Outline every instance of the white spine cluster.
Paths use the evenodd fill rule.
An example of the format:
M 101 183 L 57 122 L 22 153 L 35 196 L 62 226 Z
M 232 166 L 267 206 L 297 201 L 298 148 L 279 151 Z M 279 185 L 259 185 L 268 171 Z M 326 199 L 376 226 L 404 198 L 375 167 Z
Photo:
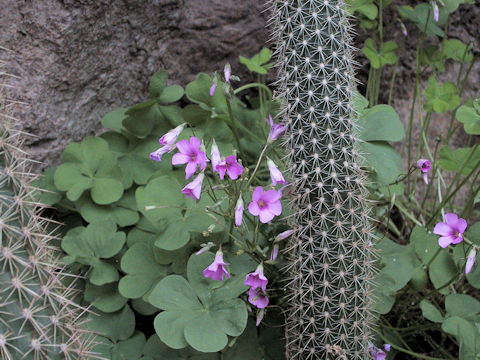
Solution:
M 289 262 L 287 270 L 289 275 L 287 288 L 289 308 L 286 318 L 287 359 L 369 359 L 367 352 L 370 328 L 374 318 L 371 312 L 372 252 L 370 239 L 372 230 L 365 186 L 366 177 L 360 165 L 361 159 L 357 147 L 353 94 L 356 86 L 352 42 L 352 29 L 340 0 L 271 0 L 271 19 L 274 29 L 273 39 L 276 46 L 277 67 L 279 72 L 277 97 L 284 104 L 280 116 L 289 130 L 285 138 L 292 185 L 292 206 L 295 212 L 292 222 L 297 231 L 285 252 Z

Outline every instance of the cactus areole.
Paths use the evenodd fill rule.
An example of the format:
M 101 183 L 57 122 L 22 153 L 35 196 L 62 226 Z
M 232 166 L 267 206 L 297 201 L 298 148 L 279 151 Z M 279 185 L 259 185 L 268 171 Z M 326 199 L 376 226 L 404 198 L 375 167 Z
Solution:
M 288 0 L 284 1 L 272 1 L 272 20 L 274 24 L 277 64 L 279 74 L 277 98 L 284 104 L 279 118 L 289 128 L 284 140 L 287 149 L 292 187 L 293 226 L 296 230 L 286 250 L 289 277 L 287 286 L 288 306 L 286 329 L 287 359 L 368 359 L 369 325 L 373 319 L 370 310 L 371 252 L 369 239 L 371 231 L 368 215 L 367 193 L 364 187 L 365 175 L 360 166 L 361 159 L 358 154 L 353 99 L 355 87 L 353 52 L 348 16 L 341 1 L 325 0 Z

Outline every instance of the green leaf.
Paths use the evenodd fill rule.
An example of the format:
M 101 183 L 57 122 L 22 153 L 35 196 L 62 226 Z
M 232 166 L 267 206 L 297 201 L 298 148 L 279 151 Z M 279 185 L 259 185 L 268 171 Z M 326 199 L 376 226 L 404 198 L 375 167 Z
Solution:
M 367 165 L 375 171 L 375 181 L 380 185 L 386 185 L 395 182 L 402 173 L 403 161 L 401 157 L 392 146 L 385 142 L 367 142 L 361 143 L 361 147 L 365 154 L 365 158 Z
M 349 0 L 347 1 L 346 2 L 348 11 L 352 13 L 357 12 L 365 16 L 366 17 L 370 20 L 375 20 L 377 17 L 378 13 L 378 9 L 373 0 Z
M 440 151 L 440 158 L 438 162 L 438 166 L 446 171 L 457 172 L 461 170 L 461 174 L 467 176 L 475 169 L 480 161 L 480 147 L 477 147 L 475 152 L 473 153 L 474 149 L 473 147 L 469 148 L 459 148 L 453 151 L 448 145 L 444 145 Z
M 126 111 L 127 116 L 122 122 L 123 126 L 130 132 L 134 135 L 140 138 L 144 138 L 150 134 L 156 123 L 160 122 L 163 118 L 160 108 L 156 101 L 157 100 L 151 100 L 134 106 L 130 108 Z
M 114 283 L 106 284 L 102 286 L 96 286 L 87 281 L 85 288 L 84 298 L 87 302 L 91 303 L 94 307 L 106 313 L 109 313 L 117 311 L 124 307 L 128 300 L 128 299 L 119 294 L 118 289 L 118 284 Z
M 432 282 L 436 289 L 442 288 L 439 292 L 442 294 L 449 294 L 449 288 L 444 286 L 448 283 L 454 280 L 454 278 L 457 274 L 457 269 L 453 260 L 451 256 L 446 249 L 442 249 L 437 257 L 433 261 L 430 265 L 429 272 L 430 278 Z
M 89 321 L 87 321 L 85 326 L 90 330 L 98 333 L 107 337 L 112 341 L 115 342 L 128 339 L 134 332 L 135 328 L 135 316 L 133 312 L 127 304 L 122 310 L 109 314 L 96 311 L 95 314 L 88 314 Z
M 168 74 L 164 69 L 163 71 L 157 72 L 154 74 L 150 82 L 149 86 L 149 90 L 150 94 L 152 97 L 156 97 L 160 95 L 164 90 L 168 76 Z
M 142 296 L 150 290 L 155 282 L 164 277 L 167 273 L 167 268 L 157 263 L 154 258 L 152 245 L 147 243 L 135 243 L 123 256 L 121 262 L 121 269 L 126 275 L 119 281 L 119 290 L 122 295 L 128 298 L 138 298 Z
M 240 63 L 246 65 L 248 69 L 252 72 L 257 73 L 263 75 L 267 74 L 268 69 L 271 67 L 271 64 L 265 64 L 270 60 L 272 55 L 271 51 L 267 48 L 263 48 L 260 52 L 249 59 L 241 56 L 239 58 Z
M 54 179 L 55 186 L 60 190 L 67 191 L 67 198 L 72 201 L 77 201 L 86 189 L 92 189 L 91 196 L 96 203 L 104 205 L 118 200 L 123 195 L 122 175 L 121 171 L 116 162 L 116 156 L 109 149 L 108 144 L 104 139 L 97 137 L 87 137 L 80 143 L 72 143 L 68 145 L 62 156 L 64 163 L 58 167 L 55 172 Z
M 473 321 L 478 322 L 480 321 L 480 302 L 473 297 L 465 294 L 449 294 L 445 299 L 445 308 L 448 316 L 458 316 L 464 319 Z
M 125 108 L 118 108 L 106 114 L 101 120 L 102 125 L 106 128 L 114 131 L 118 133 L 122 133 L 125 129 L 122 124 L 123 120 L 127 117 L 126 113 L 127 109 Z
M 459 62 L 468 62 L 472 61 L 473 55 L 471 46 L 470 48 L 459 40 L 455 39 L 446 39 L 442 41 L 441 48 L 442 54 L 448 59 L 452 59 Z
M 471 135 L 480 135 L 480 111 L 473 106 L 475 105 L 470 106 L 464 103 L 456 112 L 456 119 L 464 124 L 465 132 Z M 480 97 L 474 101 L 474 104 L 477 104 L 477 108 L 480 106 Z
M 377 49 L 375 42 L 373 39 L 370 38 L 365 41 L 365 45 L 362 49 L 362 51 L 370 61 L 372 68 L 378 69 L 386 65 L 391 65 L 395 64 L 399 60 L 395 52 L 398 47 L 396 43 L 392 41 L 388 41 L 382 44 L 380 50 Z
M 195 350 L 189 347 L 179 350 L 175 350 L 168 347 L 161 341 L 157 335 L 152 335 L 148 340 L 144 348 L 144 355 L 154 360 L 187 360 L 220 360 L 220 353 L 202 353 Z
M 460 103 L 460 99 L 457 88 L 455 84 L 451 82 L 445 82 L 441 87 L 438 83 L 435 78 L 431 77 L 429 79 L 429 84 L 424 93 L 425 98 L 426 100 L 425 105 L 425 109 L 428 111 L 440 113 L 444 113 L 449 110 L 454 110 Z
M 148 219 L 155 224 L 161 225 L 173 220 L 174 221 L 182 217 L 182 212 L 180 208 L 184 206 L 185 202 L 185 197 L 181 192 L 182 187 L 177 180 L 169 176 L 160 176 L 160 177 L 152 179 L 146 186 L 137 188 L 136 193 L 137 206 L 140 212 Z M 146 207 L 155 207 L 147 211 Z
M 88 225 L 87 228 L 82 227 L 78 227 L 71 230 L 66 234 L 61 244 L 63 250 L 81 264 L 90 265 L 91 269 L 89 273 L 90 281 L 96 285 L 101 285 L 118 280 L 118 275 L 117 271 L 113 265 L 101 260 L 110 258 L 117 254 L 122 248 L 125 242 L 125 234 L 122 232 L 116 232 L 116 226 L 114 222 L 110 221 L 99 221 Z
M 230 282 L 238 282 L 237 278 L 244 278 L 244 274 L 232 277 L 224 282 L 215 281 L 205 278 L 201 275 L 203 270 L 212 262 L 214 255 L 209 252 L 198 256 L 192 255 L 187 265 L 188 281 L 177 275 L 169 275 L 157 284 L 150 295 L 149 302 L 163 310 L 156 318 L 154 323 L 156 331 L 162 341 L 172 348 L 183 348 L 189 345 L 198 351 L 207 352 L 214 352 L 222 350 L 227 344 L 228 340 L 227 335 L 236 336 L 240 335 L 245 328 L 247 320 L 247 313 L 245 303 L 238 298 L 238 285 L 222 290 Z
M 56 169 L 55 167 L 46 169 L 43 173 L 39 178 L 32 182 L 32 186 L 39 189 L 35 195 L 39 202 L 48 205 L 54 205 L 62 199 L 62 195 L 55 186 L 54 181 L 54 176 Z
M 433 16 L 433 12 L 430 5 L 425 3 L 421 3 L 413 8 L 410 6 L 399 6 L 398 10 L 401 17 L 411 20 L 420 30 L 420 31 L 424 32 L 429 36 L 434 36 L 436 35 L 442 37 L 444 36 L 444 31 L 438 26 L 443 24 L 446 19 L 442 12 L 440 21 L 438 23 L 434 21 Z
M 422 315 L 427 319 L 433 322 L 442 323 L 444 319 L 440 311 L 432 304 L 427 300 L 422 300 L 419 305 L 421 310 L 422 310 Z
M 409 242 L 413 245 L 416 253 L 418 257 L 422 260 L 422 264 L 426 265 L 435 254 L 439 247 L 438 242 L 438 236 L 434 234 L 428 232 L 426 228 L 417 225 L 414 228 L 410 236 Z
M 443 331 L 456 337 L 457 341 L 460 345 L 460 351 L 461 355 L 460 360 L 465 360 L 474 359 L 476 356 L 479 336 L 479 332 L 477 327 L 473 323 L 462 318 L 457 316 L 452 316 L 444 321 L 442 325 L 442 329 Z
M 359 119 L 357 123 L 362 130 L 360 138 L 365 141 L 399 141 L 403 139 L 404 135 L 404 127 L 396 111 L 390 105 L 377 105 L 372 108 L 366 110 Z
M 158 101 L 161 103 L 169 103 L 174 102 L 179 100 L 183 97 L 184 93 L 184 89 L 179 85 L 171 85 L 173 86 L 169 86 L 164 89 L 160 96 L 158 96 Z
M 480 222 L 476 222 L 476 223 L 469 227 L 466 232 L 466 236 L 467 236 L 469 240 L 476 244 L 480 246 Z
M 135 360 L 139 359 L 142 355 L 144 346 L 146 342 L 145 334 L 138 332 L 126 340 L 118 342 L 112 350 L 112 360 Z

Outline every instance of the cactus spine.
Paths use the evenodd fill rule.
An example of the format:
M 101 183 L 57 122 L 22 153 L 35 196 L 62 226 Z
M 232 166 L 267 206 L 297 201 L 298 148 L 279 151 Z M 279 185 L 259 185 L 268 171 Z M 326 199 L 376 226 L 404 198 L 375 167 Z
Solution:
M 46 231 L 49 222 L 41 217 L 38 211 L 40 204 L 35 202 L 32 188 L 29 184 L 32 176 L 28 171 L 28 159 L 25 153 L 20 150 L 22 134 L 11 126 L 12 122 L 8 109 L 14 103 L 8 103 L 2 96 L 0 88 L 0 360 L 55 360 L 92 359 L 97 358 L 89 353 L 90 336 L 79 329 L 77 320 L 84 310 L 73 303 L 72 298 L 76 292 L 72 285 L 68 286 L 64 285 L 65 275 L 59 265 L 57 251 L 50 241 L 55 238 Z
M 367 194 L 364 186 L 366 178 L 360 166 L 352 97 L 355 89 L 354 62 L 352 58 L 351 29 L 341 0 L 272 0 L 272 20 L 275 24 L 276 57 L 280 75 L 277 83 L 279 90 L 277 97 L 284 102 L 282 116 L 289 129 L 285 142 L 288 153 L 293 191 L 292 205 L 295 211 L 293 225 L 297 230 L 286 251 L 289 261 L 288 298 L 289 306 L 286 325 L 287 355 L 288 359 L 368 359 L 369 328 L 373 318 L 369 309 L 370 286 L 372 269 L 370 242 L 371 230 L 368 214 Z

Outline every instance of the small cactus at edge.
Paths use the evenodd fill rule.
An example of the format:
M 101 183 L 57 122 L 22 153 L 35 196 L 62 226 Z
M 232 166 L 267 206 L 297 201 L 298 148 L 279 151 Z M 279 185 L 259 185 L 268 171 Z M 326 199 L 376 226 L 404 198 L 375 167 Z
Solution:
M 284 103 L 280 115 L 289 130 L 284 140 L 288 155 L 293 210 L 292 225 L 296 231 L 285 251 L 288 259 L 287 299 L 289 304 L 286 319 L 287 359 L 370 359 L 368 352 L 371 326 L 375 318 L 371 310 L 371 286 L 373 269 L 368 199 L 365 187 L 366 177 L 361 167 L 353 100 L 356 83 L 352 55 L 351 27 L 342 2 L 333 0 L 272 0 L 271 5 L 277 63 L 279 74 L 277 99 Z
M 89 352 L 91 335 L 79 329 L 78 317 L 86 310 L 76 305 L 71 300 L 77 293 L 71 279 L 68 286 L 58 258 L 58 252 L 51 242 L 54 237 L 47 230 L 48 221 L 40 216 L 41 205 L 36 202 L 30 182 L 32 177 L 28 170 L 28 160 L 25 153 L 20 149 L 22 133 L 14 129 L 9 114 L 9 104 L 2 96 L 0 88 L 0 360 L 54 360 L 93 359 L 98 358 Z

